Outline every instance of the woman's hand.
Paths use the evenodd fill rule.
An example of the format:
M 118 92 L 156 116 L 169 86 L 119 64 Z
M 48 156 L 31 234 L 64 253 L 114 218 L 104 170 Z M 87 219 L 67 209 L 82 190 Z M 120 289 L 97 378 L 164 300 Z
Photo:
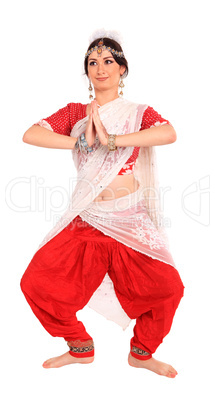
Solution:
M 93 144 L 95 140 L 96 136 L 96 131 L 95 126 L 93 121 L 92 104 L 91 107 L 88 121 L 86 126 L 85 137 L 89 147 L 91 147 Z
M 92 101 L 91 106 L 92 118 L 95 130 L 98 136 L 99 140 L 102 145 L 107 145 L 108 143 L 108 134 L 104 126 L 101 121 L 98 110 L 97 102 L 96 101 Z

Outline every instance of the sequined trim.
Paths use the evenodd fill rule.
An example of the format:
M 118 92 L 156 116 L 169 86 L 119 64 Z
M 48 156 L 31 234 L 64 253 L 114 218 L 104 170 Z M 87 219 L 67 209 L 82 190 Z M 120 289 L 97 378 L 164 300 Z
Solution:
M 151 354 L 141 349 L 134 346 L 133 346 L 131 351 L 134 353 L 135 353 L 142 356 L 147 356 Z
M 75 347 L 70 347 L 70 351 L 72 351 L 74 353 L 86 353 L 91 351 L 94 350 L 94 346 L 92 345 L 88 347 L 83 347 L 79 348 Z
M 79 344 L 83 343 L 79 341 L 72 341 L 74 342 L 69 342 L 67 343 L 69 347 L 71 352 L 76 353 L 86 353 L 90 352 L 94 350 L 94 343 L 92 341 L 85 342 L 83 342 L 86 346 L 82 346 Z M 90 342 L 90 346 L 89 343 L 89 342 Z

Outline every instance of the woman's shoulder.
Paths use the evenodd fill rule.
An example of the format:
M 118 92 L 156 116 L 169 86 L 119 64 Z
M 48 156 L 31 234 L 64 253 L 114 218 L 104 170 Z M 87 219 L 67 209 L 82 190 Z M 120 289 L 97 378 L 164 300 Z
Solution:
M 74 111 L 79 112 L 84 110 L 85 111 L 87 107 L 88 104 L 84 104 L 80 102 L 71 102 L 67 104 L 67 108 L 68 107 L 70 111 L 74 112 L 76 112 Z
M 88 104 L 84 104 L 79 102 L 71 102 L 67 104 L 71 125 L 74 125 L 77 121 L 82 119 L 86 117 L 87 113 L 87 108 Z

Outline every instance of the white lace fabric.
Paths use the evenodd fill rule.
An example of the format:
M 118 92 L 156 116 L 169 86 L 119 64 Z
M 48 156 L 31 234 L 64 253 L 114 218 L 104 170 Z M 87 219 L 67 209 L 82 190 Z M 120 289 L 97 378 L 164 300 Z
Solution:
M 100 144 L 97 138 L 93 146 L 93 152 L 86 154 L 72 150 L 73 159 L 77 172 L 77 183 L 70 199 L 69 206 L 58 222 L 44 239 L 39 248 L 44 245 L 62 230 L 78 215 L 84 220 L 105 234 L 134 249 L 173 266 L 175 265 L 168 248 L 168 241 L 165 229 L 162 225 L 163 217 L 160 209 L 159 192 L 155 147 L 141 147 L 133 172 L 139 186 L 137 191 L 126 196 L 110 201 L 93 202 L 94 200 L 112 181 L 132 154 L 134 147 L 118 147 L 117 151 L 109 152 L 107 147 Z M 121 98 L 117 99 L 102 106 L 99 110 L 100 117 L 108 133 L 113 133 L 119 135 L 140 131 L 143 114 L 148 106 L 136 104 Z M 91 299 L 88 305 L 109 319 L 117 323 L 124 329 L 128 326 L 130 319 L 123 310 L 118 301 L 110 278 L 106 274 L 104 280 Z M 76 138 L 84 132 L 88 120 L 88 116 L 78 121 L 71 132 L 71 136 Z
M 161 235 L 148 215 L 143 196 L 143 187 L 139 187 L 137 191 L 120 198 L 109 201 L 92 202 L 89 207 L 79 214 L 82 219 L 102 232 L 106 235 L 110 236 L 118 241 L 135 250 L 143 253 L 153 258 L 175 266 L 174 262 L 168 248 L 165 238 Z M 108 319 L 114 321 L 124 329 L 128 326 L 131 320 L 122 308 L 116 296 L 113 284 L 108 274 L 106 274 L 105 278 L 88 303 L 88 306 L 104 316 Z

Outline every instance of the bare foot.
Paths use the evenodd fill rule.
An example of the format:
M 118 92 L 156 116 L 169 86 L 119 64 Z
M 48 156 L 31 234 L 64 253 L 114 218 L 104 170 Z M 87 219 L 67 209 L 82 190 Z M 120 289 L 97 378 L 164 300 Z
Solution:
M 44 362 L 43 365 L 44 368 L 58 368 L 67 365 L 77 363 L 85 364 L 92 363 L 94 359 L 94 357 L 80 358 L 76 358 L 72 356 L 71 356 L 69 352 L 66 353 L 60 356 L 53 358 L 50 359 Z
M 177 372 L 173 367 L 165 363 L 159 361 L 153 358 L 151 358 L 147 360 L 141 360 L 134 358 L 130 353 L 128 357 L 128 362 L 130 366 L 138 368 L 144 368 L 152 371 L 160 375 L 166 376 L 170 378 L 175 378 L 178 373 Z

